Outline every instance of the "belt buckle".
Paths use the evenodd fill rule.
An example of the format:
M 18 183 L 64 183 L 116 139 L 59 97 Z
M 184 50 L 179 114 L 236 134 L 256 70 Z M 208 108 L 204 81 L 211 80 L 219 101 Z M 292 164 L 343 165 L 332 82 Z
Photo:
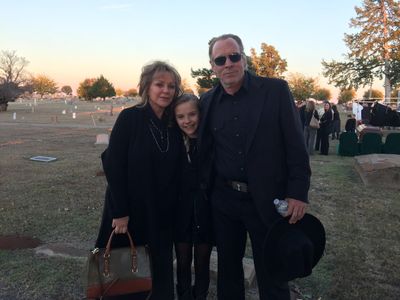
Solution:
M 236 190 L 240 192 L 241 192 L 241 187 L 240 183 L 236 183 Z

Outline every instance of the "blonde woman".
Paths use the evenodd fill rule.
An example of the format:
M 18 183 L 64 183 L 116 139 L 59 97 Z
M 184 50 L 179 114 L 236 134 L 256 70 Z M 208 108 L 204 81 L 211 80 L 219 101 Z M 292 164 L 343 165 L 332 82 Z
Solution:
M 139 94 L 142 100 L 141 104 L 125 109 L 120 113 L 111 133 L 109 145 L 102 155 L 103 166 L 108 185 L 106 192 L 102 223 L 95 247 L 104 248 L 113 228 L 118 236 L 114 237 L 112 247 L 115 248 L 128 246 L 128 240 L 123 233 L 130 232 L 136 245 L 149 245 L 153 272 L 153 286 L 151 300 L 174 300 L 173 263 L 173 227 L 174 211 L 180 175 L 179 167 L 181 159 L 182 139 L 178 129 L 171 126 L 172 111 L 171 107 L 180 93 L 181 78 L 176 69 L 164 62 L 156 61 L 143 67 L 140 79 Z M 147 295 L 123 295 L 111 299 L 141 299 Z
M 313 115 L 317 120 L 319 120 L 319 116 L 317 111 L 315 108 L 315 102 L 312 100 L 308 100 L 306 106 L 305 110 L 304 127 L 304 136 L 307 149 L 309 155 L 313 155 L 314 152 L 315 140 L 318 128 L 312 127 L 309 125 Z

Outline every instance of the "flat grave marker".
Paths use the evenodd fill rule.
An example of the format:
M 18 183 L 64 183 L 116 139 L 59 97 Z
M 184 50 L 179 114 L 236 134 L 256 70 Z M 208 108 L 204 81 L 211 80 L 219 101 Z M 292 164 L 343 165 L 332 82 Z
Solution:
M 53 157 L 43 156 L 33 156 L 35 157 L 31 157 L 30 160 L 34 161 L 43 162 L 49 162 L 54 161 L 58 158 Z

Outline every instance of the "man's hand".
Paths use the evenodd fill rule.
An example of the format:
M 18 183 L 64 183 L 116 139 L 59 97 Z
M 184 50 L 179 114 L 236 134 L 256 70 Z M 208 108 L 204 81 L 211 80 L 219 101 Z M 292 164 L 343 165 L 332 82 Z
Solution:
M 285 198 L 288 203 L 288 209 L 287 216 L 291 216 L 290 220 L 289 218 L 289 224 L 293 224 L 302 219 L 306 211 L 307 207 L 307 203 L 306 203 L 302 201 L 291 198 Z
M 112 222 L 112 226 L 115 230 L 116 235 L 117 234 L 126 233 L 128 228 L 129 216 L 125 216 L 127 217 L 118 218 L 114 218 Z

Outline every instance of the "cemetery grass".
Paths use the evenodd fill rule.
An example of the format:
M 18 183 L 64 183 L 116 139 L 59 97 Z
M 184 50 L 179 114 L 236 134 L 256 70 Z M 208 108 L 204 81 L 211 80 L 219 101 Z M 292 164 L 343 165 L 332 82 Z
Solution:
M 36 237 L 46 244 L 59 243 L 68 243 L 84 252 L 93 246 L 100 221 L 106 184 L 104 176 L 99 176 L 101 170 L 100 155 L 105 145 L 94 145 L 96 134 L 109 132 L 107 128 L 42 127 L 30 125 L 36 122 L 45 124 L 55 112 L 50 104 L 42 107 L 51 113 L 47 116 L 40 116 L 38 120 L 17 120 L 19 125 L 8 125 L 13 106 L 10 105 L 8 115 L 0 114 L 0 204 L 0 235 L 18 235 Z M 325 226 L 327 237 L 326 252 L 311 276 L 290 283 L 299 294 L 299 299 L 398 299 L 400 294 L 400 274 L 398 267 L 400 260 L 400 193 L 396 190 L 386 190 L 375 187 L 365 187 L 354 168 L 354 159 L 335 155 L 336 141 L 332 141 L 329 156 L 313 155 L 310 161 L 313 173 L 310 192 L 310 212 L 319 217 Z M 85 258 L 50 257 L 36 254 L 33 249 L 19 250 L 0 250 L 0 299 L 84 299 L 82 283 Z M 42 155 L 57 157 L 56 162 L 44 163 L 30 161 L 29 156 Z M 79 124 L 90 124 L 90 120 L 77 117 Z M 105 123 L 110 124 L 116 119 L 106 117 Z

